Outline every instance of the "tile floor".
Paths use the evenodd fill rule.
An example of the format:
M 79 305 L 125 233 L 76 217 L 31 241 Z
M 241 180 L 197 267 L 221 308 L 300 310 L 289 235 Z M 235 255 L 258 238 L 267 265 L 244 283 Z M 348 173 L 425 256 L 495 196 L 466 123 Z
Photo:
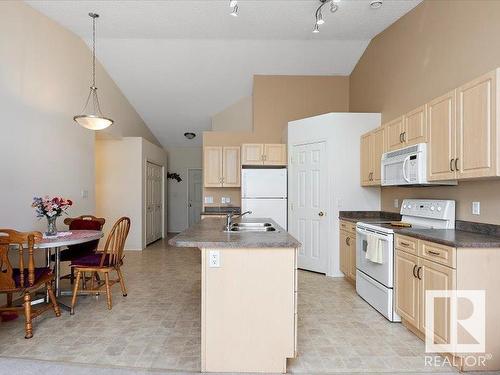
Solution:
M 34 339 L 24 340 L 22 319 L 0 324 L 0 357 L 49 360 L 66 363 L 89 364 L 145 369 L 196 372 L 200 369 L 200 257 L 198 249 L 172 248 L 160 240 L 142 253 L 128 252 L 125 259 L 125 277 L 128 289 L 128 297 L 122 297 L 118 285 L 113 290 L 113 310 L 107 311 L 105 298 L 83 297 L 78 302 L 75 315 L 71 316 L 65 311 L 59 320 L 49 312 L 34 321 Z M 288 370 L 293 373 L 323 373 L 340 372 L 349 373 L 386 372 L 391 373 L 437 372 L 454 371 L 449 368 L 428 368 L 424 362 L 424 344 L 399 324 L 389 323 L 356 295 L 354 288 L 344 280 L 328 278 L 317 274 L 301 271 L 299 275 L 299 328 L 298 337 L 299 357 L 289 361 Z

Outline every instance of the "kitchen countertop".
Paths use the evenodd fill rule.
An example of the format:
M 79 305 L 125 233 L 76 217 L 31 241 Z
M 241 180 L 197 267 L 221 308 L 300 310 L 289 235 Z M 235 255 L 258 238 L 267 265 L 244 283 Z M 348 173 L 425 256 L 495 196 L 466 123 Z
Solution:
M 207 216 L 212 215 L 219 215 L 223 214 L 232 213 L 238 214 L 242 211 L 240 207 L 230 206 L 222 206 L 220 207 L 205 207 L 205 208 L 201 213 L 201 215 Z
M 403 228 L 394 228 L 394 233 L 416 238 L 452 247 L 463 248 L 500 248 L 500 226 L 488 224 L 476 223 L 468 222 L 457 220 L 455 229 L 437 229 Z M 368 223 L 384 219 L 391 215 L 380 211 L 341 211 L 339 214 L 339 219 L 354 222 L 364 221 Z M 395 216 L 387 220 L 395 220 Z
M 169 240 L 169 245 L 179 247 L 218 248 L 297 248 L 302 244 L 271 219 L 267 218 L 244 218 L 232 220 L 235 222 L 269 222 L 276 228 L 278 232 L 236 232 L 228 233 L 224 232 L 225 219 L 221 218 L 206 218 Z
M 339 219 L 346 221 L 353 222 L 355 223 L 361 221 L 368 223 L 382 220 L 393 221 L 397 221 L 401 220 L 401 214 L 397 213 L 382 211 L 339 211 Z

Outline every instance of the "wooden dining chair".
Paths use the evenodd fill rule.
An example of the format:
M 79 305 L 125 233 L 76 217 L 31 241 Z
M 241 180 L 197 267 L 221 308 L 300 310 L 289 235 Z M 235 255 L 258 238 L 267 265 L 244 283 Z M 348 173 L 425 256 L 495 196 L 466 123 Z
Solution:
M 73 291 L 70 313 L 73 315 L 78 294 L 93 294 L 106 292 L 108 309 L 112 309 L 112 303 L 111 286 L 117 283 L 120 283 L 122 294 L 127 297 L 127 293 L 121 267 L 123 264 L 123 253 L 125 242 L 129 232 L 130 226 L 130 219 L 127 217 L 122 217 L 115 223 L 108 236 L 103 251 L 74 260 L 70 266 L 75 269 L 76 275 L 76 279 Z M 96 274 L 104 274 L 104 282 L 97 281 L 97 287 L 94 288 L 95 281 L 93 275 L 90 278 L 90 288 L 87 288 L 84 282 L 87 271 L 92 275 Z M 118 279 L 110 280 L 109 275 L 113 271 L 115 271 Z M 82 288 L 80 288 L 80 281 L 82 281 Z
M 64 218 L 64 224 L 68 225 L 70 231 L 73 230 L 96 230 L 101 231 L 105 223 L 105 219 L 93 216 L 94 215 L 83 215 L 73 218 Z M 98 247 L 99 240 L 92 241 L 68 246 L 66 250 L 62 251 L 60 257 L 60 262 L 70 262 L 82 257 L 95 253 Z M 60 277 L 60 279 L 70 279 L 72 285 L 74 282 L 74 269 L 70 267 L 70 274 L 65 275 Z M 55 253 L 51 257 L 51 261 L 55 261 Z
M 61 313 L 51 286 L 54 276 L 50 268 L 51 267 L 35 268 L 34 251 L 35 242 L 40 240 L 43 235 L 39 232 L 28 232 L 24 233 L 9 229 L 0 229 L 0 293 L 7 295 L 7 304 L 0 307 L 0 312 L 12 312 L 23 311 L 25 318 L 25 339 L 33 338 L 33 331 L 32 320 L 52 307 L 57 317 L 61 316 Z M 46 304 L 37 309 L 31 305 L 31 294 L 42 287 L 46 287 L 50 300 L 51 304 Z M 9 250 L 11 246 L 17 248 L 19 256 L 19 268 L 13 268 L 9 258 Z M 13 295 L 19 293 L 23 295 L 23 306 L 13 306 Z M 25 266 L 25 250 L 28 250 L 28 262 L 27 269 Z

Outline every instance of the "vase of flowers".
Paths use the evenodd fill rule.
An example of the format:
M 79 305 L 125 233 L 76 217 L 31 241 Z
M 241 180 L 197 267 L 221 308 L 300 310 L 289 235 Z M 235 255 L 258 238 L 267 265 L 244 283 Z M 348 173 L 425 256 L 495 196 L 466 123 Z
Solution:
M 32 207 L 35 208 L 36 216 L 39 218 L 46 217 L 48 222 L 47 231 L 44 233 L 48 236 L 54 236 L 57 234 L 57 230 L 56 223 L 57 217 L 61 216 L 73 203 L 71 200 L 60 197 L 55 197 L 51 198 L 48 196 L 43 197 L 34 197 L 33 200 Z

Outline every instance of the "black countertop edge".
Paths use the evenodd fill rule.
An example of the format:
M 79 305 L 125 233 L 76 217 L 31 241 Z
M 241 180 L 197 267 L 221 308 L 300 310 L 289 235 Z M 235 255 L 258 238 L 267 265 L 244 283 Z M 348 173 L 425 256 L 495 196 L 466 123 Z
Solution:
M 201 215 L 216 215 L 220 214 L 233 213 L 237 214 L 241 213 L 241 209 L 240 207 L 232 206 L 221 206 L 219 207 L 205 207 L 205 208 L 201 213 Z
M 376 220 L 385 219 L 395 221 L 401 220 L 401 215 L 398 213 L 383 211 L 339 211 L 339 218 L 343 220 L 354 222 L 361 221 L 364 219 Z

